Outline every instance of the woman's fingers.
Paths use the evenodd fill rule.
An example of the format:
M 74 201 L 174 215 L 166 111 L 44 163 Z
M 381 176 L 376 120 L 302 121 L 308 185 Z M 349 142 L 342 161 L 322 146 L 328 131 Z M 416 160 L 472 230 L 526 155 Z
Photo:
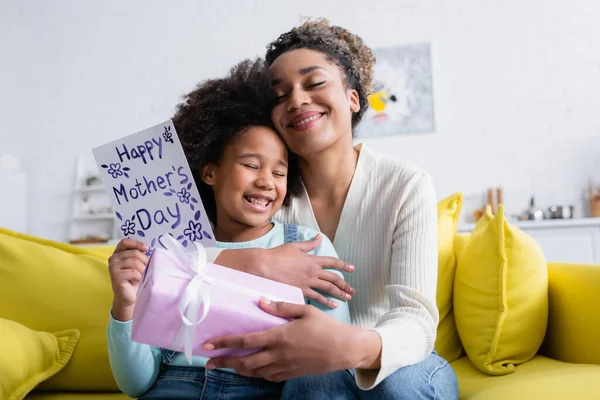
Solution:
M 206 342 L 203 347 L 203 350 L 208 351 L 224 348 L 228 348 L 232 349 L 235 348 L 239 349 L 260 348 L 266 347 L 270 342 L 269 334 L 269 330 L 265 331 L 246 334 L 231 335 L 213 339 Z
M 259 306 L 265 311 L 273 315 L 278 316 L 285 318 L 291 318 L 295 319 L 303 317 L 313 310 L 310 306 L 303 304 L 297 304 L 285 302 L 277 302 L 271 301 L 263 297 L 259 298 Z
M 287 372 L 280 372 L 275 374 L 269 375 L 264 375 L 264 379 L 265 379 L 272 382 L 283 382 L 289 380 L 294 377 L 293 375 L 286 371 Z M 257 376 L 263 376 L 259 374 L 263 373 L 266 374 L 272 372 L 270 371 L 257 371 Z
M 292 375 L 286 369 L 286 368 L 276 364 L 272 364 L 265 367 L 259 369 L 255 371 L 255 377 L 263 378 L 269 381 L 276 382 L 282 382 L 289 379 Z
M 318 286 L 314 286 L 314 288 L 318 289 L 330 295 L 343 300 L 348 300 L 345 294 L 351 295 L 355 293 L 355 289 L 346 281 L 342 277 L 335 273 L 330 271 L 326 271 L 322 270 L 319 275 L 320 284 Z M 341 292 L 345 293 L 341 297 L 337 295 Z
M 334 257 L 320 256 L 314 256 L 317 260 L 317 264 L 322 268 L 327 268 L 332 269 L 348 272 L 352 272 L 356 269 L 353 265 L 349 264 L 344 261 Z
M 351 300 L 352 296 L 348 292 L 341 289 L 334 283 L 328 280 L 329 279 L 335 279 L 328 275 L 327 280 L 323 278 L 316 281 L 312 288 L 320 291 L 343 301 L 347 301 Z M 335 273 L 329 273 L 336 276 L 339 278 Z M 322 272 L 327 273 L 326 270 Z M 348 284 L 348 288 L 350 287 Z
M 268 351 L 261 351 L 245 357 L 226 357 L 210 359 L 207 364 L 207 369 L 220 368 L 227 368 L 235 370 L 238 374 L 251 377 L 256 376 L 256 370 L 271 364 L 275 361 L 275 357 L 273 353 Z
M 313 239 L 305 241 L 293 243 L 301 252 L 307 253 L 311 251 L 316 249 L 320 244 L 322 240 L 322 238 L 321 234 L 317 234 Z
M 339 306 L 333 300 L 329 299 L 321 294 L 312 289 L 310 289 L 305 292 L 303 290 L 303 293 L 304 297 L 308 299 L 312 302 L 315 303 L 315 302 L 323 305 L 331 309 L 337 308 Z

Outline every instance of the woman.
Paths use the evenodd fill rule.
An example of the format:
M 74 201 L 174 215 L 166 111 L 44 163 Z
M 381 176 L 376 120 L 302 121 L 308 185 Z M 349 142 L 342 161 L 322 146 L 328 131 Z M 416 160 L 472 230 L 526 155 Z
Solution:
M 340 258 L 357 267 L 345 279 L 356 289 L 350 305 L 352 325 L 342 323 L 309 306 L 260 302 L 265 311 L 295 320 L 273 330 L 210 340 L 205 349 L 262 347 L 262 351 L 246 357 L 211 359 L 207 368 L 234 368 L 239 374 L 286 382 L 283 398 L 332 399 L 358 398 L 395 399 L 454 399 L 459 396 L 456 376 L 447 362 L 433 352 L 438 316 L 435 300 L 437 271 L 437 232 L 436 201 L 431 178 L 415 166 L 376 154 L 364 145 L 352 146 L 353 131 L 367 109 L 367 95 L 371 86 L 374 58 L 360 38 L 343 29 L 320 20 L 306 23 L 283 34 L 268 47 L 266 58 L 278 101 L 271 114 L 274 125 L 291 150 L 299 156 L 305 192 L 275 217 L 281 222 L 297 223 L 318 229 L 332 240 Z M 303 288 L 305 296 L 317 299 L 316 289 L 347 298 L 354 291 L 319 271 L 327 263 L 348 272 L 354 268 L 301 254 L 315 244 L 288 244 L 272 250 L 239 250 L 211 251 L 216 263 L 242 269 Z

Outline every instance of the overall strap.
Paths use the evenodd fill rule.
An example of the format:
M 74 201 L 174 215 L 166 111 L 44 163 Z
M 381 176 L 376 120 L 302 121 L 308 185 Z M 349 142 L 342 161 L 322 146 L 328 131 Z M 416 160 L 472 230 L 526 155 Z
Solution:
M 295 224 L 284 224 L 284 229 L 285 243 L 288 243 L 297 242 L 299 238 L 298 237 L 298 226 Z

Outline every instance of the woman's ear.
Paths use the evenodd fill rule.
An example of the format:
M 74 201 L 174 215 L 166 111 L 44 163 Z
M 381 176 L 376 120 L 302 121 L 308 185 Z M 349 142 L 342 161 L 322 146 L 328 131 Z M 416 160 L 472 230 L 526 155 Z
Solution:
M 213 186 L 215 183 L 215 172 L 214 165 L 212 164 L 206 164 L 202 169 L 201 173 L 201 177 L 204 182 L 210 186 Z
M 356 113 L 360 111 L 360 100 L 359 95 L 357 91 L 353 89 L 350 89 L 349 98 L 350 104 L 350 108 L 353 113 Z

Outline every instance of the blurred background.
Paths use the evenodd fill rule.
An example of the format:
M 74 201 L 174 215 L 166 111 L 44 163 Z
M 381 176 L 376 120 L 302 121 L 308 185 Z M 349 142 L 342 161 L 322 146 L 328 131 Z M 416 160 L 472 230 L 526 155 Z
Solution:
M 462 223 L 472 222 L 472 212 L 486 204 L 488 187 L 501 188 L 508 215 L 519 215 L 530 206 L 531 196 L 542 209 L 555 204 L 572 205 L 576 217 L 590 216 L 590 187 L 600 182 L 600 3 L 591 1 L 527 0 L 523 1 L 429 0 L 332 1 L 308 0 L 300 2 L 265 0 L 175 1 L 143 0 L 121 1 L 36 0 L 24 1 L 0 1 L 0 160 L 0 207 L 13 228 L 43 237 L 63 241 L 86 235 L 73 233 L 73 221 L 83 212 L 102 220 L 108 212 L 92 200 L 94 190 L 92 148 L 170 119 L 180 98 L 202 80 L 225 74 L 232 65 L 247 57 L 263 56 L 266 45 L 306 17 L 323 17 L 360 35 L 374 49 L 423 44 L 429 45 L 433 122 L 430 130 L 360 139 L 377 151 L 416 163 L 433 175 L 439 199 L 461 190 L 466 197 Z

